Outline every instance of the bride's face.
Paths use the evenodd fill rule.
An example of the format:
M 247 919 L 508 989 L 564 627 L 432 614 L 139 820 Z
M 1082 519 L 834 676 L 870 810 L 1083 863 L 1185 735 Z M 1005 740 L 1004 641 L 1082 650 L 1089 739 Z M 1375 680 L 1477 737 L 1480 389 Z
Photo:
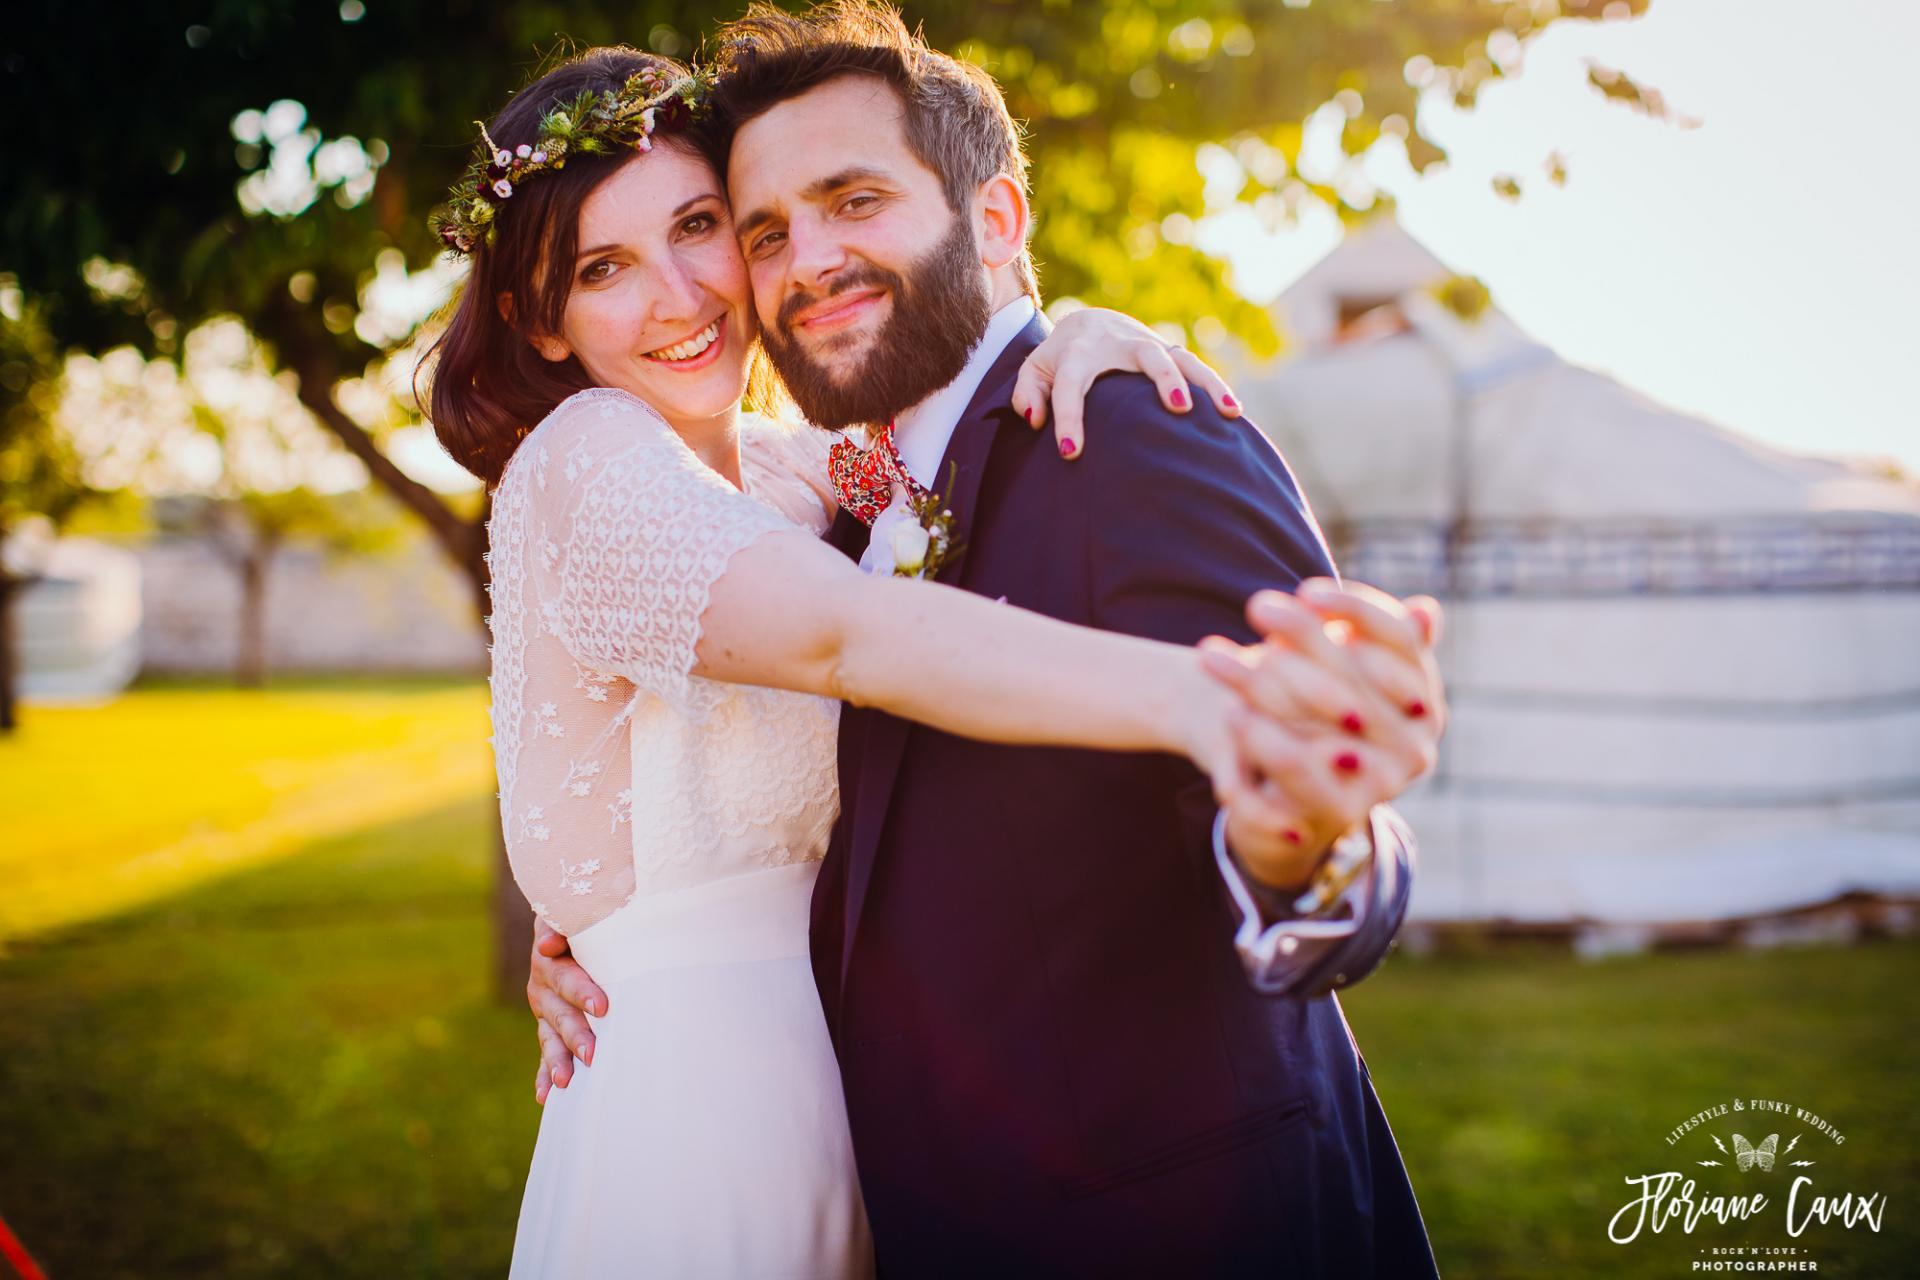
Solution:
M 728 204 L 708 164 L 678 146 L 664 143 L 626 163 L 581 205 L 575 260 L 561 334 L 538 341 L 542 355 L 558 360 L 574 354 L 597 385 L 622 388 L 647 401 L 672 423 L 696 422 L 728 412 L 744 394 L 754 324 L 749 280 L 732 231 Z

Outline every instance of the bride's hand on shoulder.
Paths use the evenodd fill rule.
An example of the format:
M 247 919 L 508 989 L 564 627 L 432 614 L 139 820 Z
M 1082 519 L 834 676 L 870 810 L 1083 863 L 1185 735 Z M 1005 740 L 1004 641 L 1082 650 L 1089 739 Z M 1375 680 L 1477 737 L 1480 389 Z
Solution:
M 1095 378 L 1112 371 L 1140 372 L 1154 381 L 1163 405 L 1173 413 L 1186 413 L 1193 403 L 1194 387 L 1206 392 L 1222 416 L 1237 417 L 1241 407 L 1224 380 L 1192 352 L 1164 340 L 1158 333 L 1128 315 L 1103 308 L 1085 307 L 1063 317 L 1021 366 L 1011 405 L 1037 430 L 1051 418 L 1062 457 L 1077 458 L 1085 451 L 1084 404 Z

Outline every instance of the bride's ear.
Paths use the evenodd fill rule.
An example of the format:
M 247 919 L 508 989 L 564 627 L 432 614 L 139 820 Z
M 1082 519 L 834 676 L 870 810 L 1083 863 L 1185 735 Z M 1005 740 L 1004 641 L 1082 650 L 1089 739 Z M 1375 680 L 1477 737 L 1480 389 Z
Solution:
M 561 338 L 548 334 L 537 334 L 529 337 L 529 342 L 544 359 L 555 363 L 564 362 L 573 354 L 569 345 Z M 496 305 L 503 320 L 510 326 L 514 324 L 514 307 L 512 294 L 503 292 L 497 296 Z

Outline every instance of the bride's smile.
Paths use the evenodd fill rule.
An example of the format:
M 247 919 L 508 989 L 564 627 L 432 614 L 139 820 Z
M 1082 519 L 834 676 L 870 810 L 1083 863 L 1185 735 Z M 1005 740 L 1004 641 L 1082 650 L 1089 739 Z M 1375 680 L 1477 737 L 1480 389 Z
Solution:
M 705 367 L 711 360 L 703 361 L 701 357 L 706 356 L 716 360 L 723 349 L 719 342 L 726 324 L 726 316 L 721 316 L 704 327 L 690 338 L 645 354 L 645 358 L 682 372 Z

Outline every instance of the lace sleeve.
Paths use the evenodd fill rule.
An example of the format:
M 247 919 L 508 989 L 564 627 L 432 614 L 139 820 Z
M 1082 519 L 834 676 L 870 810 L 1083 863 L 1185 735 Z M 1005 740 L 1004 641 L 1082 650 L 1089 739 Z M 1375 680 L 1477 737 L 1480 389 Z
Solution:
M 649 407 L 622 392 L 577 395 L 556 413 L 544 442 L 550 466 L 536 477 L 532 501 L 533 583 L 542 611 L 541 624 L 577 661 L 600 672 L 615 674 L 685 710 L 695 711 L 688 680 L 710 591 L 735 553 L 766 532 L 793 528 L 778 513 L 742 493 L 701 462 Z
M 764 533 L 794 526 L 708 469 L 646 405 L 623 392 L 595 389 L 570 398 L 524 440 L 496 491 L 490 526 L 493 739 L 507 853 L 517 882 L 536 912 L 562 933 L 575 933 L 610 914 L 630 897 L 635 887 L 631 724 L 644 699 L 656 696 L 696 720 L 703 719 L 725 687 L 689 677 L 709 592 L 733 553 Z

